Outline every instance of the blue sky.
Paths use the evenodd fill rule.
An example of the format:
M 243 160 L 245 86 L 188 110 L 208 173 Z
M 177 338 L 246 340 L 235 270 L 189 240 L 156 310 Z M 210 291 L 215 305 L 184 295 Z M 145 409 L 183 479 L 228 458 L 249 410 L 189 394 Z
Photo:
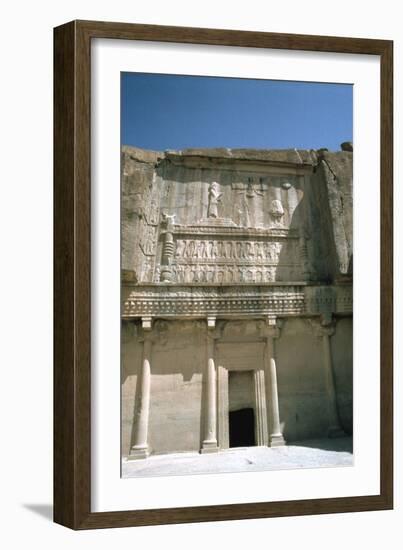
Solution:
M 121 144 L 156 150 L 177 149 L 192 147 L 300 148 L 313 149 L 324 147 L 337 151 L 343 141 L 352 141 L 352 114 L 353 86 L 348 84 L 337 84 L 189 76 L 134 73 L 122 73 L 121 104 Z

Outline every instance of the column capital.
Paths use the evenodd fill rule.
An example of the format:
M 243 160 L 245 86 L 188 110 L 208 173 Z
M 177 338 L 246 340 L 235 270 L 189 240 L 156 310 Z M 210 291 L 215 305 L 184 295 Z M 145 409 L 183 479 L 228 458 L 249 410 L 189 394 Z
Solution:
M 153 320 L 151 316 L 146 316 L 141 318 L 142 327 L 143 331 L 151 331 L 152 329 L 152 320 Z
M 207 316 L 207 327 L 210 331 L 211 330 L 215 329 L 216 325 L 216 316 Z
M 284 324 L 283 320 L 275 316 L 268 316 L 265 321 L 265 323 L 262 327 L 262 336 L 266 338 L 279 338 L 281 334 L 281 330 Z
M 325 336 L 331 337 L 335 333 L 336 325 L 335 319 L 330 315 L 326 314 L 326 315 L 322 314 L 319 318 L 312 318 L 308 320 L 312 330 L 315 336 L 321 338 Z
M 207 319 L 207 336 L 208 338 L 213 340 L 217 340 L 222 337 L 223 328 L 223 324 L 221 323 L 217 323 L 216 321 L 216 317 L 214 316 L 208 316 Z
M 153 337 L 153 321 L 152 317 L 142 317 L 141 320 L 141 328 L 139 328 L 137 337 L 139 342 L 143 343 L 146 341 L 151 341 Z

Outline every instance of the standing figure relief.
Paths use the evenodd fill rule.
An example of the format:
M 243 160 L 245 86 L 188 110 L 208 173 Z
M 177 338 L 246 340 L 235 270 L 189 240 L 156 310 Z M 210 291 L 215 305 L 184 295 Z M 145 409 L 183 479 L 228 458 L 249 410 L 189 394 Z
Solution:
M 222 194 L 220 191 L 220 187 L 217 182 L 213 182 L 210 184 L 209 191 L 208 218 L 218 218 L 218 205 L 221 200 Z
M 235 202 L 235 217 L 237 220 L 239 225 L 246 227 L 251 227 L 256 221 L 254 218 L 255 207 L 253 202 L 259 197 L 264 197 L 264 193 L 262 190 L 258 190 L 251 180 L 247 182 L 246 187 L 242 184 L 243 190 L 237 192 L 238 198 Z

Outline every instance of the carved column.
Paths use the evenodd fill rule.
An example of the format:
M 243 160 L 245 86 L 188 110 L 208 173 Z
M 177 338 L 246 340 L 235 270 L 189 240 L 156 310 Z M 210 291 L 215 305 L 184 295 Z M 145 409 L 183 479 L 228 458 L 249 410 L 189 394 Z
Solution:
M 218 451 L 217 438 L 217 403 L 216 378 L 215 355 L 215 339 L 216 335 L 214 330 L 215 326 L 215 317 L 209 317 L 207 321 L 207 359 L 206 382 L 206 407 L 204 431 L 204 439 L 202 445 L 201 453 L 209 453 Z
M 135 423 L 134 443 L 131 449 L 129 459 L 135 459 L 145 458 L 149 455 L 148 436 L 148 426 L 150 398 L 151 374 L 151 354 L 152 350 L 151 329 L 151 318 L 142 318 L 142 324 L 144 332 L 143 347 L 142 369 L 141 374 L 141 385 L 138 403 L 136 404 Z
M 175 248 L 174 240 L 173 235 L 173 222 L 175 215 L 168 216 L 165 213 L 163 223 L 165 225 L 165 229 L 163 231 L 164 238 L 163 242 L 162 259 L 160 270 L 160 281 L 166 283 L 173 282 L 174 278 L 174 275 L 172 267 L 173 260 Z
M 264 369 L 259 369 L 254 371 L 255 402 L 256 404 L 256 444 L 259 446 L 268 446 L 267 414 L 266 399 L 265 382 Z
M 266 345 L 265 349 L 266 363 L 269 374 L 269 385 L 270 389 L 269 404 L 271 415 L 271 421 L 269 441 L 271 447 L 282 446 L 286 444 L 281 430 L 278 393 L 276 360 L 275 349 L 275 339 L 280 336 L 280 328 L 274 319 L 269 319 L 266 330 Z
M 218 427 L 218 444 L 221 450 L 229 448 L 229 396 L 228 385 L 229 381 L 228 376 L 228 370 L 219 364 L 217 365 L 218 387 Z
M 326 389 L 328 400 L 328 410 L 329 420 L 328 437 L 334 438 L 337 437 L 342 437 L 346 435 L 340 424 L 337 402 L 337 396 L 335 386 L 335 381 L 333 364 L 331 352 L 330 338 L 335 332 L 335 324 L 331 318 L 322 317 L 321 324 L 316 324 L 317 335 L 321 338 L 322 342 L 323 363 L 325 372 L 325 377 Z
M 302 270 L 302 274 L 304 279 L 309 281 L 312 276 L 309 258 L 308 247 L 307 241 L 309 237 L 308 233 L 304 230 L 300 231 L 299 241 L 300 261 Z

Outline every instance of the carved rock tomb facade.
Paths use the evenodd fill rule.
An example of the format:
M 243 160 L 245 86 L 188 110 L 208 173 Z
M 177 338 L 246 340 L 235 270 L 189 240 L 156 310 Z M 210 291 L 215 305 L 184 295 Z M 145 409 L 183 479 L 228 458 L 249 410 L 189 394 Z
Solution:
M 122 456 L 130 459 L 145 458 L 151 453 L 198 451 L 202 453 L 249 445 L 275 446 L 298 440 L 352 434 L 352 147 L 337 152 L 304 150 L 194 149 L 158 152 L 123 146 L 122 153 Z

